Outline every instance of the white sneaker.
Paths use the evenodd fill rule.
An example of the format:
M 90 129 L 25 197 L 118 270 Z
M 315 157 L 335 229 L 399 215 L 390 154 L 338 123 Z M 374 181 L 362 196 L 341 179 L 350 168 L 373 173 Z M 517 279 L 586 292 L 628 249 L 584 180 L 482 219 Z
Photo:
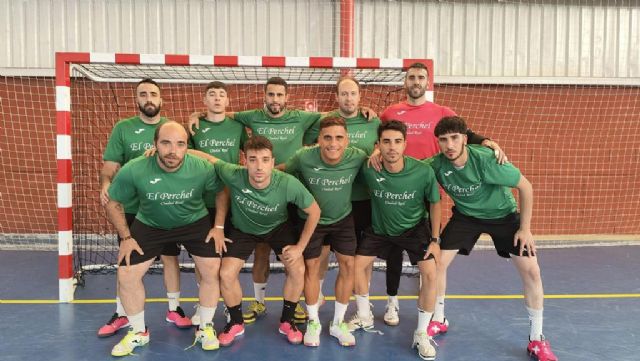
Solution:
M 206 324 L 204 329 L 198 329 L 195 334 L 195 339 L 194 344 L 200 342 L 203 350 L 208 351 L 215 350 L 219 348 L 219 341 L 214 328 L 213 329 L 213 324 Z
M 352 332 L 359 329 L 368 330 L 373 329 L 374 325 L 374 318 L 372 312 L 369 312 L 368 317 L 360 317 L 357 312 L 348 322 L 348 331 Z
M 330 335 L 338 339 L 339 344 L 343 346 L 355 346 L 356 343 L 355 338 L 349 330 L 349 326 L 344 322 L 339 323 L 341 324 L 334 325 L 331 321 L 330 328 Z M 373 325 L 370 326 L 373 327 Z
M 149 331 L 134 333 L 132 328 L 130 328 L 126 336 L 117 344 L 112 348 L 111 355 L 118 357 L 124 356 L 131 355 L 136 347 L 145 345 L 150 341 Z
M 416 347 L 418 351 L 418 355 L 424 360 L 430 361 L 435 360 L 436 356 L 435 342 L 433 340 L 424 330 L 416 330 L 414 333 L 412 348 Z
M 396 326 L 398 325 L 400 320 L 399 321 L 398 307 L 392 302 L 388 302 L 386 308 L 386 310 L 384 316 L 384 323 L 390 326 Z
M 196 303 L 194 306 L 195 311 L 192 317 L 191 318 L 191 322 L 193 326 L 199 326 L 200 324 L 199 305 L 199 303 Z
M 305 346 L 315 347 L 319 346 L 320 342 L 320 336 L 322 329 L 322 325 L 318 322 L 313 320 L 309 320 L 307 324 L 306 330 L 303 341 Z

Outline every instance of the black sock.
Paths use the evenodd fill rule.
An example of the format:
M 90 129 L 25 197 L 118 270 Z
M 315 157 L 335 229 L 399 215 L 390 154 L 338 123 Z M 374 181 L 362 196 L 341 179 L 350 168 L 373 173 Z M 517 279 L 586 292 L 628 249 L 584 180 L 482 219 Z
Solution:
M 230 323 L 233 324 L 242 324 L 244 323 L 242 313 L 242 304 L 238 304 L 238 305 L 230 307 L 228 306 L 227 308 L 229 312 L 230 318 Z
M 281 319 L 280 322 L 285 322 L 292 321 L 294 318 L 295 311 L 297 304 L 297 302 L 293 302 L 285 300 L 284 300 Z

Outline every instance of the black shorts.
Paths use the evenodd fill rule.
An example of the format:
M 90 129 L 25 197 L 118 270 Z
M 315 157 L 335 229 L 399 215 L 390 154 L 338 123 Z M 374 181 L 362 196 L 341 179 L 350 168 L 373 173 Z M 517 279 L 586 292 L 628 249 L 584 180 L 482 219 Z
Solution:
M 423 220 L 415 226 L 398 236 L 390 236 L 374 234 L 372 229 L 370 228 L 364 232 L 364 236 L 362 242 L 358 247 L 357 254 L 364 256 L 376 256 L 385 259 L 390 250 L 394 247 L 399 247 L 406 251 L 412 264 L 414 265 L 423 260 L 431 239 L 431 230 L 428 222 Z M 427 259 L 432 259 L 434 255 L 430 255 Z
M 453 214 L 442 233 L 441 237 L 442 241 L 441 246 L 441 250 L 458 250 L 459 254 L 466 255 L 470 254 L 478 239 L 482 233 L 489 234 L 493 240 L 494 246 L 497 252 L 501 257 L 510 258 L 510 254 L 519 255 L 519 246 L 513 246 L 513 237 L 520 227 L 520 215 L 517 213 L 513 213 L 503 218 L 488 220 L 467 216 L 462 214 L 453 206 Z M 528 255 L 525 250 L 522 255 Z
M 168 230 L 160 229 L 148 226 L 137 220 L 134 221 L 131 227 L 132 236 L 143 251 L 145 255 L 139 255 L 136 251 L 132 252 L 131 257 L 130 264 L 136 264 L 144 262 L 160 255 L 165 247 L 170 245 L 175 247 L 179 242 L 186 248 L 188 252 L 196 256 L 205 257 L 221 257 L 215 251 L 215 246 L 213 242 L 205 243 L 206 238 L 211 228 L 211 224 L 208 215 L 191 224 Z M 121 265 L 125 264 L 124 260 Z
M 174 243 L 175 244 L 168 244 L 162 249 L 161 254 L 157 256 L 158 260 L 160 259 L 160 255 L 169 256 L 178 256 L 182 250 L 178 244 Z M 125 217 L 128 226 L 130 229 L 135 219 L 136 214 L 125 213 Z M 121 240 L 119 234 L 118 237 L 118 243 L 120 246 Z
M 363 236 L 363 232 L 371 226 L 372 219 L 372 215 L 371 200 L 362 200 L 360 201 L 352 201 L 352 213 L 354 221 L 357 243 L 360 244 Z
M 225 234 L 228 239 L 232 240 L 232 243 L 226 243 L 227 251 L 222 257 L 235 257 L 246 261 L 254 250 L 257 242 L 267 242 L 277 256 L 282 254 L 282 249 L 286 246 L 296 244 L 298 240 L 292 226 L 289 222 L 285 222 L 278 226 L 272 231 L 262 235 L 255 235 L 242 232 L 231 225 L 229 229 Z
M 354 225 L 354 217 L 350 214 L 341 220 L 335 223 L 327 225 L 317 225 L 303 254 L 304 259 L 311 259 L 318 258 L 321 254 L 323 244 L 330 246 L 332 251 L 349 256 L 355 256 L 356 253 L 357 243 Z

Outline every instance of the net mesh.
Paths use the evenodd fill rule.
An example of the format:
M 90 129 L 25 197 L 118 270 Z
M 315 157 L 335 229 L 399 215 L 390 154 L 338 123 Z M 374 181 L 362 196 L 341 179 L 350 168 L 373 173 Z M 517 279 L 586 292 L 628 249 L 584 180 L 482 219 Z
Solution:
M 474 130 L 499 142 L 506 151 L 510 159 L 533 182 L 535 194 L 533 235 L 565 240 L 562 245 L 581 239 L 637 239 L 640 232 L 638 205 L 640 201 L 640 88 L 627 86 L 549 85 L 440 85 L 435 87 L 436 103 L 448 106 L 467 119 Z M 237 111 L 262 107 L 264 81 L 271 76 L 280 75 L 291 82 L 289 108 L 325 111 L 336 109 L 332 86 L 344 70 L 332 69 L 181 66 L 75 65 L 71 84 L 74 210 L 74 259 L 76 271 L 104 272 L 113 270 L 117 245 L 115 234 L 98 202 L 98 174 L 102 164 L 101 156 L 115 121 L 135 114 L 134 82 L 147 76 L 162 80 L 163 115 L 183 123 L 191 112 L 202 109 L 202 84 L 215 79 L 230 82 L 230 111 Z M 0 125 L 2 165 L 0 169 L 0 249 L 57 249 L 55 84 L 53 79 L 42 77 L 1 77 L 0 82 Z M 380 113 L 390 104 L 404 100 L 405 95 L 400 84 L 403 74 L 399 72 L 354 69 L 351 74 L 362 82 L 362 104 Z M 451 203 L 447 200 L 445 204 L 445 221 Z

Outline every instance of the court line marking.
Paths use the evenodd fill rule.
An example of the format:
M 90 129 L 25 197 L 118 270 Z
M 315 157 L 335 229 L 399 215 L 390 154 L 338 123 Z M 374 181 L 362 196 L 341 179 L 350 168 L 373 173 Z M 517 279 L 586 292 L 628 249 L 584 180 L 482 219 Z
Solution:
M 617 299 L 640 298 L 640 293 L 616 293 L 614 294 L 552 294 L 543 296 L 546 299 Z M 524 295 L 447 295 L 445 299 L 474 300 L 501 300 L 524 299 Z M 59 300 L 13 299 L 0 300 L 0 304 L 59 304 Z M 75 300 L 70 303 L 74 304 L 111 304 L 115 303 L 115 299 L 87 299 L 85 300 Z M 167 298 L 147 298 L 146 303 L 156 303 L 167 302 Z M 398 300 L 417 300 L 418 296 L 407 295 L 409 296 L 398 296 Z M 387 300 L 388 296 L 369 296 L 371 301 Z M 270 302 L 283 301 L 283 297 L 266 297 L 265 300 Z M 198 302 L 198 298 L 179 298 L 183 302 Z M 331 301 L 335 300 L 334 296 L 326 296 L 324 300 Z M 242 301 L 253 301 L 254 297 L 244 297 Z

